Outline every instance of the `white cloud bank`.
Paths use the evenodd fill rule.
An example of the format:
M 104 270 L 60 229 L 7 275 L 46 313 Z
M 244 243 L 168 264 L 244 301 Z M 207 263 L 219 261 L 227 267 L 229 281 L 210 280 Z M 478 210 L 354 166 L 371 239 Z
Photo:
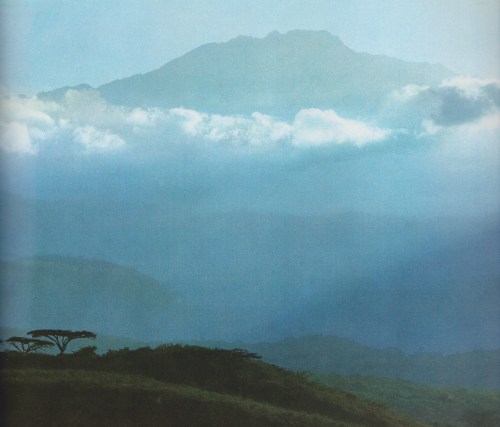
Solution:
M 75 142 L 84 146 L 88 150 L 108 150 L 115 149 L 121 146 L 125 145 L 125 141 L 119 136 L 108 130 L 102 131 L 91 126 L 84 126 L 82 127 L 77 127 L 73 133 Z
M 106 152 L 136 146 L 147 148 L 146 144 L 158 144 L 164 149 L 171 141 L 198 142 L 235 147 L 260 147 L 264 149 L 277 146 L 308 147 L 347 145 L 359 148 L 369 144 L 381 142 L 401 133 L 417 136 L 430 136 L 459 129 L 468 132 L 490 131 L 495 133 L 500 127 L 500 82 L 460 77 L 444 81 L 437 87 L 410 85 L 389 94 L 384 107 L 377 119 L 382 125 L 339 116 L 334 110 L 304 109 L 298 112 L 292 121 L 288 122 L 257 112 L 249 116 L 209 114 L 183 108 L 164 110 L 156 108 L 130 108 L 108 104 L 96 90 L 69 91 L 58 101 L 12 96 L 2 98 L 1 147 L 5 152 L 26 155 L 34 155 L 41 152 L 55 141 L 59 141 L 58 149 L 74 150 L 86 153 Z
M 315 146 L 334 143 L 339 144 L 349 143 L 360 146 L 373 142 L 384 140 L 391 134 L 390 130 L 368 125 L 361 121 L 349 119 L 341 117 L 333 110 L 307 109 L 299 112 L 296 116 L 293 125 L 293 142 L 295 145 L 306 146 L 313 145 Z
M 229 144 L 233 146 L 257 146 L 266 147 L 282 144 L 302 147 L 323 145 L 350 144 L 358 146 L 382 140 L 390 135 L 390 131 L 358 121 L 341 117 L 333 110 L 306 109 L 299 112 L 291 123 L 257 112 L 249 116 L 208 114 L 189 109 L 177 108 L 166 110 L 136 108 L 132 109 L 108 104 L 96 91 L 79 91 L 68 90 L 60 102 L 44 101 L 37 98 L 9 97 L 3 99 L 2 134 L 2 147 L 5 151 L 33 155 L 43 148 L 43 142 L 68 137 L 78 147 L 87 152 L 107 151 L 137 143 L 151 135 L 166 141 L 174 136 L 214 143 Z
M 256 145 L 267 144 L 289 139 L 293 131 L 292 126 L 284 122 L 276 120 L 270 116 L 259 113 L 253 113 L 250 117 L 232 116 L 226 116 L 215 114 L 211 115 L 187 109 L 179 108 L 169 109 L 169 118 L 180 126 L 186 135 L 193 137 L 199 137 L 216 142 L 230 142 L 236 144 L 247 144 Z

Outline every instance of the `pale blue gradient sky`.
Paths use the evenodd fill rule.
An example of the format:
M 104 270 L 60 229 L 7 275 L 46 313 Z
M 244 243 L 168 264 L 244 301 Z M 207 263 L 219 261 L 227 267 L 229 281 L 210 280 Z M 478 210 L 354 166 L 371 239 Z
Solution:
M 352 49 L 410 60 L 442 63 L 458 73 L 486 77 L 497 77 L 500 73 L 499 44 L 500 38 L 500 0 L 309 0 L 150 0 L 1 0 L 3 85 L 11 90 L 28 94 L 61 86 L 87 83 L 96 86 L 118 78 L 152 70 L 202 44 L 210 42 L 222 42 L 241 34 L 262 37 L 274 30 L 284 32 L 294 29 L 326 30 L 338 36 Z

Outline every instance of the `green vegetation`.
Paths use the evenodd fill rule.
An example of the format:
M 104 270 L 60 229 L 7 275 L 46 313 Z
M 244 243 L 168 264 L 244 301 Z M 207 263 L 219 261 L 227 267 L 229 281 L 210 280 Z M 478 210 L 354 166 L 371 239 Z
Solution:
M 2 380 L 6 393 L 5 426 L 118 426 L 295 426 L 299 427 L 344 426 L 418 426 L 419 424 L 390 411 L 381 405 L 368 403 L 352 395 L 309 380 L 305 375 L 290 372 L 260 361 L 257 355 L 240 349 L 226 350 L 190 346 L 172 345 L 155 348 L 123 349 L 100 355 L 95 354 L 95 347 L 86 347 L 75 353 L 59 356 L 29 353 L 1 352 Z
M 155 347 L 161 344 L 161 342 L 152 342 L 136 340 L 131 338 L 127 338 L 98 333 L 92 344 L 96 346 L 99 353 L 104 353 L 109 350 L 115 350 L 127 347 L 131 349 L 135 349 L 146 346 Z M 14 336 L 23 336 L 26 332 L 26 328 L 0 327 L 0 338 L 4 340 L 3 342 L 6 343 L 6 338 Z M 65 353 L 75 351 L 80 347 L 81 341 L 73 341 L 69 343 Z M 58 351 L 57 348 L 52 347 L 43 351 L 46 353 L 54 354 Z
M 27 333 L 31 338 L 16 336 L 12 336 L 4 341 L 0 340 L 0 344 L 5 343 L 16 349 L 18 352 L 25 353 L 29 353 L 47 349 L 55 346 L 59 350 L 59 355 L 63 355 L 67 348 L 69 343 L 77 339 L 90 339 L 95 340 L 96 334 L 89 331 L 75 331 L 56 329 L 40 329 L 36 330 L 33 330 Z
M 448 388 L 440 388 L 422 385 L 402 380 L 360 375 L 342 376 L 334 374 L 322 375 L 312 375 L 313 379 L 320 381 L 327 385 L 352 393 L 360 398 L 386 405 L 397 411 L 434 426 L 440 426 L 467 427 L 471 426 L 492 427 L 500 425 L 500 391 L 458 387 Z

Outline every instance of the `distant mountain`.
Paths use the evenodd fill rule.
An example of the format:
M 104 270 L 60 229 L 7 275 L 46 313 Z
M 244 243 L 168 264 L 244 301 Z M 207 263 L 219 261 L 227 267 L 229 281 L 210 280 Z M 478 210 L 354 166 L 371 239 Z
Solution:
M 4 261 L 0 264 L 2 275 L 2 316 L 4 325 L 14 326 L 20 328 L 86 329 L 104 333 L 139 336 L 146 330 L 153 331 L 167 327 L 168 321 L 169 309 L 174 299 L 172 295 L 154 279 L 131 269 L 107 262 L 66 257 L 46 256 L 13 261 Z
M 342 113 L 361 114 L 375 111 L 386 94 L 407 84 L 433 85 L 452 75 L 444 66 L 406 62 L 388 57 L 356 52 L 344 45 L 339 38 L 325 31 L 308 31 L 296 30 L 283 34 L 273 32 L 263 39 L 241 36 L 224 43 L 212 43 L 201 46 L 151 72 L 113 81 L 98 88 L 101 95 L 111 103 L 130 106 L 181 107 L 219 113 L 250 113 L 256 111 L 280 115 L 292 114 L 300 109 L 312 107 L 323 108 L 332 108 Z M 41 96 L 60 96 L 61 89 Z
M 194 194 L 176 197 L 158 191 L 156 196 L 137 200 L 113 200 L 113 195 L 69 200 L 12 200 L 4 238 L 17 244 L 3 248 L 9 258 L 40 254 L 60 254 L 78 258 L 107 260 L 116 264 L 129 266 L 151 277 L 121 269 L 123 280 L 115 281 L 117 292 L 122 283 L 135 282 L 134 290 L 116 299 L 123 302 L 121 316 L 128 320 L 131 330 L 119 321 L 104 322 L 110 327 L 100 333 L 128 336 L 141 341 L 166 340 L 211 339 L 253 341 L 272 340 L 315 333 L 342 335 L 374 347 L 397 346 L 405 351 L 432 350 L 447 352 L 498 348 L 499 279 L 498 250 L 499 228 L 495 219 L 458 220 L 451 218 L 412 219 L 340 212 L 322 216 L 307 216 L 236 212 L 227 214 L 198 211 Z M 151 298 L 158 310 L 148 310 L 141 291 L 148 282 L 152 285 L 145 289 L 162 289 L 165 282 L 177 298 L 175 304 L 163 305 L 164 297 Z M 8 317 L 22 321 L 28 302 L 21 298 Z M 80 282 L 78 274 L 72 270 L 68 280 L 57 279 L 59 284 Z M 82 293 L 92 284 L 90 279 L 82 277 Z M 135 299 L 138 304 L 126 315 L 128 304 Z M 85 303 L 78 300 L 82 315 Z M 89 267 L 98 270 L 94 261 Z M 133 316 L 143 316 L 140 322 Z
M 368 347 L 347 339 L 333 336 L 304 336 L 306 337 L 291 338 L 271 343 L 259 343 L 244 345 L 247 349 L 260 355 L 268 362 L 293 370 L 325 374 L 334 373 L 344 375 L 358 374 L 403 379 L 434 386 L 466 386 L 488 388 L 500 388 L 500 349 L 489 351 L 475 351 L 445 355 L 434 353 L 422 353 L 406 354 L 395 348 L 376 349 Z M 233 343 L 226 346 L 232 347 Z
M 45 100 L 49 100 L 60 101 L 64 96 L 68 90 L 82 91 L 94 89 L 90 85 L 86 84 L 80 84 L 75 86 L 66 86 L 49 91 L 45 92 L 41 92 L 37 94 L 38 98 Z

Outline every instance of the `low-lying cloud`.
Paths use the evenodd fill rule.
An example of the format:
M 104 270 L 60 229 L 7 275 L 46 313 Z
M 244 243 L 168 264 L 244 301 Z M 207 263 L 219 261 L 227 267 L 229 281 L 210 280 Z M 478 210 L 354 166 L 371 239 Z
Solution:
M 355 145 L 360 146 L 373 142 L 384 140 L 391 134 L 390 130 L 370 125 L 361 121 L 344 118 L 340 116 L 333 110 L 306 109 L 299 112 L 296 116 L 293 125 L 293 144 L 303 146 L 315 146 L 333 143 L 338 144 L 350 143 Z
M 119 136 L 108 130 L 103 131 L 91 126 L 85 126 L 81 127 L 77 127 L 73 133 L 75 142 L 83 146 L 88 150 L 110 150 L 118 148 L 125 145 L 125 141 Z
M 401 135 L 416 137 L 431 136 L 460 129 L 469 132 L 484 130 L 494 131 L 500 127 L 500 82 L 460 77 L 444 81 L 437 87 L 410 85 L 389 94 L 379 115 L 371 120 L 343 117 L 331 109 L 308 108 L 299 111 L 290 122 L 258 112 L 247 116 L 211 114 L 181 107 L 164 110 L 156 108 L 131 108 L 109 104 L 94 90 L 68 90 L 59 101 L 13 96 L 2 98 L 1 147 L 5 152 L 26 155 L 36 155 L 59 140 L 58 149 L 75 151 L 87 154 L 109 152 L 119 149 L 139 147 L 142 151 L 154 146 L 166 150 L 172 141 L 182 141 L 187 144 L 199 143 L 236 148 L 264 149 L 283 146 L 300 148 L 343 145 L 357 148 L 394 139 Z
M 107 103 L 96 91 L 82 91 L 68 90 L 60 102 L 44 101 L 37 98 L 11 97 L 4 99 L 3 108 L 6 112 L 2 124 L 2 147 L 5 151 L 34 155 L 44 148 L 44 142 L 66 138 L 87 153 L 107 151 L 129 145 L 140 144 L 144 148 L 144 139 L 162 140 L 164 144 L 175 138 L 185 138 L 186 142 L 201 141 L 214 144 L 228 144 L 235 147 L 248 146 L 273 147 L 277 144 L 302 147 L 343 144 L 361 146 L 387 138 L 392 131 L 359 121 L 342 117 L 332 110 L 306 109 L 299 111 L 292 122 L 283 121 L 268 115 L 256 112 L 248 116 L 209 114 L 185 108 L 174 108 L 166 110 L 136 108 L 132 109 Z
M 400 90 L 389 94 L 385 107 L 381 114 L 383 120 L 421 134 L 434 134 L 445 129 L 468 125 L 484 125 L 489 129 L 494 122 L 496 128 L 500 127 L 499 119 L 500 99 L 500 82 L 492 80 L 486 80 L 464 77 L 456 77 L 456 78 L 444 80 L 439 86 L 435 87 L 412 85 L 405 86 Z M 485 116 L 489 119 L 484 121 Z
M 14 121 L 15 122 L 0 123 L 0 136 L 3 150 L 8 153 L 16 153 L 33 155 L 37 153 L 37 147 L 33 144 L 28 127 L 25 123 L 21 123 Z
M 270 144 L 289 139 L 293 132 L 293 127 L 289 124 L 275 119 L 270 116 L 259 113 L 253 113 L 250 117 L 234 116 L 226 116 L 215 114 L 208 114 L 202 113 L 192 110 L 180 108 L 175 108 L 168 111 L 168 117 L 181 128 L 186 135 L 192 137 L 198 137 L 215 142 L 230 142 L 236 144 L 249 144 L 253 145 Z

